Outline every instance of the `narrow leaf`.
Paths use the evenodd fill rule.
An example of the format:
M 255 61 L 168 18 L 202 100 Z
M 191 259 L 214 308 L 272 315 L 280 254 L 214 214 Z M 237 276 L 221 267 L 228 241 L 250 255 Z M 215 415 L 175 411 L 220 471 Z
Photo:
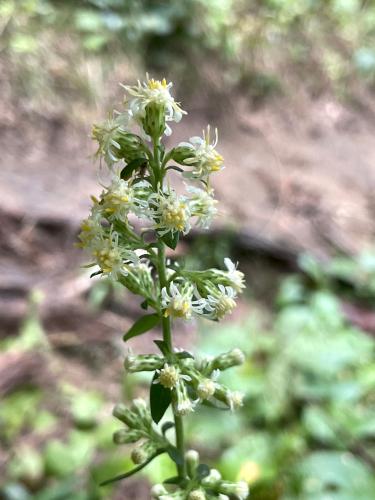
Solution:
M 90 277 L 91 278 L 92 278 L 103 273 L 103 271 L 99 270 L 101 271 L 97 271 L 91 274 Z
M 147 310 L 148 306 L 148 303 L 147 299 L 141 303 L 140 306 L 142 309 Z
M 171 390 L 164 387 L 160 384 L 153 383 L 158 374 L 155 374 L 152 381 L 150 389 L 150 405 L 151 415 L 154 422 L 158 424 L 164 415 L 171 402 Z
M 185 172 L 184 171 L 183 169 L 175 165 L 170 165 L 172 166 L 168 166 L 166 170 L 173 170 L 177 171 L 181 173 Z
M 164 340 L 155 340 L 152 342 L 154 342 L 162 353 L 162 354 L 166 356 L 167 355 L 169 351 L 167 346 Z
M 147 162 L 146 158 L 142 157 L 143 158 L 137 158 L 128 163 L 122 170 L 120 174 L 121 179 L 128 180 L 136 169 L 140 168 L 142 166 L 146 166 Z
M 160 319 L 159 315 L 155 314 L 150 314 L 144 316 L 137 320 L 124 336 L 122 340 L 126 341 L 133 337 L 138 336 L 150 330 L 156 326 L 160 323 Z
M 185 359 L 189 358 L 194 359 L 194 357 L 190 352 L 186 351 L 184 351 L 176 353 L 176 356 L 180 359 Z
M 121 481 L 119 480 L 125 479 L 135 474 L 139 471 L 141 470 L 147 465 L 155 458 L 159 455 L 165 452 L 165 449 L 160 449 L 155 452 L 150 458 L 143 463 L 127 472 L 110 479 L 106 480 L 101 483 L 100 482 L 100 486 L 105 486 L 114 482 Z
M 176 476 L 167 479 L 162 482 L 165 484 L 174 484 L 179 485 L 183 480 L 184 479 L 178 476 Z

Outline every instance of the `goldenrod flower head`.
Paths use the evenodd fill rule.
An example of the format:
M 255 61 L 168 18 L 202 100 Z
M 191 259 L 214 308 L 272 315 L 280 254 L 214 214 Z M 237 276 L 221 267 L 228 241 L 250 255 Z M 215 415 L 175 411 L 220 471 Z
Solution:
M 137 263 L 138 259 L 137 255 L 132 251 L 123 247 L 119 243 L 118 233 L 114 232 L 107 237 L 96 241 L 95 245 L 92 251 L 93 256 L 102 273 L 116 280 L 121 275 L 127 275 L 128 272 L 126 264 L 129 262 Z
M 206 190 L 198 188 L 194 186 L 188 186 L 187 189 L 190 195 L 189 200 L 189 205 L 191 216 L 197 218 L 197 226 L 198 226 L 204 229 L 208 229 L 213 219 L 216 215 L 218 211 L 216 207 L 217 202 L 214 198 L 214 193 L 213 189 L 206 188 Z
M 236 391 L 228 391 L 226 397 L 228 405 L 232 411 L 233 411 L 243 406 L 243 400 L 244 396 L 242 392 Z
M 184 381 L 181 377 L 178 381 L 176 386 L 175 393 L 176 399 L 174 407 L 175 407 L 175 413 L 179 416 L 184 416 L 194 411 L 197 402 L 191 401 L 188 395 L 186 386 Z
M 191 217 L 188 201 L 184 196 L 178 196 L 174 190 L 170 189 L 166 191 L 161 191 L 149 197 L 149 212 L 155 223 L 154 227 L 161 236 L 170 232 L 173 234 L 176 232 L 188 233 L 191 227 L 190 222 L 190 215 Z
M 227 269 L 227 276 L 231 283 L 232 289 L 233 287 L 236 291 L 238 293 L 243 292 L 242 291 L 245 287 L 244 277 L 244 273 L 243 273 L 237 269 L 237 265 L 234 264 L 229 258 L 225 258 L 224 263 Z
M 206 496 L 204 490 L 200 489 L 196 489 L 196 490 L 191 491 L 188 496 L 188 500 L 205 500 L 206 498 Z
M 187 320 L 191 318 L 193 313 L 198 314 L 203 314 L 203 301 L 193 299 L 194 286 L 187 282 L 183 284 L 176 284 L 172 282 L 169 287 L 169 293 L 166 288 L 162 288 L 162 306 L 164 310 L 164 315 Z
M 217 289 L 211 289 L 212 293 L 207 296 L 206 301 L 206 308 L 209 312 L 212 319 L 221 320 L 227 314 L 231 314 L 233 310 L 236 306 L 235 297 L 236 299 L 236 291 L 232 287 L 219 284 Z
M 90 249 L 96 242 L 102 240 L 105 236 L 105 231 L 104 227 L 102 223 L 104 218 L 101 208 L 95 199 L 91 212 L 91 214 L 87 218 L 82 221 L 81 226 L 81 231 L 78 237 L 81 242 L 77 244 L 82 248 Z
M 180 143 L 179 147 L 190 147 L 193 155 L 183 160 L 183 164 L 192 167 L 192 170 L 185 175 L 191 178 L 206 180 L 210 174 L 222 170 L 224 167 L 224 158 L 215 150 L 218 140 L 218 133 L 216 128 L 215 131 L 215 139 L 211 143 L 210 130 L 210 126 L 208 126 L 205 132 L 203 130 L 203 137 L 195 136 L 190 138 L 189 142 Z
M 167 83 L 165 79 L 158 81 L 160 80 L 149 79 L 148 75 L 146 75 L 147 79 L 146 82 L 139 82 L 134 86 L 122 85 L 129 95 L 133 97 L 129 103 L 129 107 L 130 115 L 138 122 L 146 117 L 146 108 L 153 105 L 163 111 L 165 122 L 172 121 L 178 123 L 186 112 L 179 105 L 170 94 L 170 90 L 173 85 L 172 82 Z M 171 129 L 166 125 L 165 135 L 170 135 Z
M 158 377 L 154 381 L 154 383 L 160 383 L 164 388 L 172 389 L 176 386 L 178 381 L 180 377 L 180 372 L 178 368 L 172 365 L 164 364 L 164 368 L 157 370 Z
M 197 390 L 197 394 L 200 399 L 204 400 L 214 395 L 216 387 L 214 380 L 208 378 L 204 378 L 198 385 Z
M 118 114 L 116 115 L 112 114 L 103 124 L 94 124 L 92 131 L 92 138 L 98 142 L 98 149 L 96 153 L 97 156 L 102 156 L 105 160 L 109 167 L 120 160 L 118 156 L 121 146 L 118 140 L 121 134 L 125 133 L 129 118 L 128 114 Z

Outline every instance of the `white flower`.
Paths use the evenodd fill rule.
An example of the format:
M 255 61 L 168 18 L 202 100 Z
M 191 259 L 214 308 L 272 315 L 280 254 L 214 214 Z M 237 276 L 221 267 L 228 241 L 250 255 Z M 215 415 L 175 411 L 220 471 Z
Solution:
M 220 320 L 227 314 L 231 314 L 233 310 L 236 306 L 235 297 L 236 299 L 236 291 L 232 287 L 219 284 L 217 290 L 209 289 L 213 292 L 207 296 L 206 301 L 206 310 L 210 313 L 209 315 L 212 319 L 216 319 Z
M 229 258 L 225 258 L 224 263 L 228 271 L 227 270 L 227 275 L 231 283 L 232 288 L 233 288 L 239 293 L 245 288 L 244 277 L 244 273 L 243 273 L 237 269 L 237 265 L 234 264 Z
M 229 391 L 226 395 L 227 402 L 231 410 L 232 411 L 233 411 L 243 406 L 243 397 L 244 397 L 243 393 L 242 393 L 238 391 Z
M 159 499 L 160 496 L 169 494 L 168 493 L 168 492 L 162 484 L 155 484 L 151 489 L 151 494 L 152 498 L 157 499 Z
M 197 389 L 197 394 L 200 399 L 204 400 L 210 397 L 215 393 L 216 388 L 216 384 L 213 379 L 205 378 L 199 382 Z
M 155 371 L 159 375 L 153 382 L 154 384 L 158 383 L 164 387 L 169 389 L 173 389 L 176 385 L 180 377 L 180 373 L 179 369 L 174 366 L 169 365 L 166 363 L 162 369 Z
M 79 247 L 88 249 L 90 250 L 96 242 L 101 241 L 105 236 L 105 229 L 102 223 L 104 219 L 103 213 L 101 208 L 99 205 L 97 200 L 93 197 L 94 204 L 91 210 L 91 214 L 87 218 L 82 221 L 81 226 L 81 231 L 78 237 L 80 241 L 78 244 Z
M 120 178 L 114 178 L 107 190 L 102 192 L 101 197 L 101 205 L 104 213 L 110 218 L 112 216 L 121 220 L 124 220 L 128 214 L 135 206 L 135 197 L 133 188 L 129 184 L 128 182 Z
M 202 479 L 202 484 L 211 486 L 212 485 L 216 485 L 214 484 L 221 480 L 221 476 L 222 477 L 220 473 L 217 469 L 210 469 L 210 471 L 209 475 Z
M 190 142 L 184 142 L 179 144 L 179 147 L 190 147 L 193 151 L 193 156 L 186 158 L 183 162 L 184 164 L 192 167 L 192 170 L 186 174 L 187 177 L 191 177 L 197 179 L 206 179 L 211 173 L 219 171 L 224 168 L 223 162 L 223 158 L 215 149 L 218 139 L 217 129 L 215 129 L 215 139 L 211 144 L 210 131 L 210 126 L 208 126 L 206 131 L 203 131 L 203 137 L 195 136 L 190 138 Z
M 217 207 L 216 209 L 217 200 L 215 200 L 213 196 L 214 192 L 213 189 L 209 189 L 205 190 L 192 186 L 188 186 L 187 190 L 191 195 L 189 199 L 189 203 L 191 214 L 192 216 L 197 218 L 197 226 L 201 227 L 204 229 L 208 229 L 214 217 L 217 213 Z
M 244 481 L 239 481 L 236 485 L 235 490 L 235 494 L 240 500 L 244 500 L 248 497 L 249 493 L 249 489 L 248 484 Z
M 175 390 L 175 400 L 174 405 L 175 413 L 179 416 L 184 416 L 194 411 L 196 405 L 199 401 L 191 401 L 188 395 L 187 389 L 184 381 L 181 377 L 177 383 Z
M 165 79 L 160 81 L 158 80 L 150 79 L 146 73 L 147 81 L 141 83 L 138 79 L 138 84 L 135 86 L 122 85 L 125 90 L 134 98 L 130 100 L 129 107 L 130 115 L 138 122 L 145 117 L 146 111 L 146 107 L 151 104 L 155 104 L 164 107 L 165 111 L 165 118 L 166 122 L 171 121 L 178 123 L 186 112 L 179 105 L 170 94 L 170 90 L 173 85 L 172 82 L 167 83 Z M 170 136 L 171 130 L 167 125 L 165 134 Z
M 188 496 L 188 500 L 206 500 L 206 496 L 204 490 L 200 489 L 196 489 L 191 491 Z
M 119 245 L 118 237 L 118 233 L 114 232 L 107 237 L 96 241 L 92 251 L 94 257 L 97 265 L 99 266 L 104 274 L 116 280 L 121 275 L 127 276 L 128 272 L 127 265 L 129 262 L 136 263 L 138 262 L 138 257 L 134 252 Z
M 164 310 L 164 315 L 180 318 L 188 320 L 191 318 L 193 313 L 198 314 L 203 314 L 204 302 L 200 299 L 193 299 L 194 286 L 187 282 L 182 285 L 177 286 L 176 284 L 172 282 L 169 287 L 169 293 L 165 287 L 162 290 L 162 306 Z
M 160 191 L 150 196 L 149 201 L 149 213 L 151 217 L 155 222 L 154 227 L 161 236 L 170 232 L 173 234 L 176 232 L 188 233 L 191 227 L 190 222 L 190 217 L 191 215 L 188 200 L 183 196 L 178 196 L 174 190 L 168 189 L 167 193 Z
M 129 118 L 128 114 L 118 114 L 115 118 L 113 114 L 102 124 L 93 126 L 92 135 L 95 140 L 99 143 L 98 149 L 96 155 L 99 156 L 103 156 L 107 164 L 110 166 L 120 160 L 117 155 L 121 147 L 117 140 L 119 135 L 120 134 L 125 133 Z

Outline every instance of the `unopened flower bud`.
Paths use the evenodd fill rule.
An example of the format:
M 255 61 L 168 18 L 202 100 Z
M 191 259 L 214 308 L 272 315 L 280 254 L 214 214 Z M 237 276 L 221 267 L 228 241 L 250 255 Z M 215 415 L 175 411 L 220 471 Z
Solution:
M 242 393 L 238 391 L 228 391 L 227 396 L 226 394 L 227 403 L 232 411 L 237 409 L 243 406 L 243 397 L 244 397 L 243 393 Z
M 221 476 L 220 472 L 216 469 L 211 469 L 209 475 L 202 479 L 202 484 L 209 486 L 213 486 L 214 485 L 219 481 L 221 480 Z
M 228 352 L 223 353 L 213 359 L 211 363 L 213 369 L 223 370 L 239 365 L 243 364 L 245 360 L 245 355 L 240 349 L 236 348 Z
M 151 494 L 152 498 L 157 499 L 159 499 L 160 496 L 169 494 L 168 493 L 168 492 L 162 484 L 155 484 L 151 489 Z
M 113 434 L 113 439 L 114 443 L 119 445 L 126 444 L 134 443 L 138 441 L 142 436 L 142 433 L 139 431 L 134 429 L 128 430 L 130 429 L 120 429 Z
M 205 378 L 198 384 L 197 389 L 197 394 L 200 399 L 204 400 L 210 397 L 215 393 L 216 385 L 214 381 L 208 378 Z
M 184 164 L 184 161 L 189 158 L 193 158 L 195 156 L 195 152 L 194 148 L 190 145 L 188 145 L 180 144 L 180 145 L 174 148 L 171 152 L 171 159 L 175 161 L 180 164 Z
M 249 494 L 249 489 L 248 484 L 244 481 L 240 481 L 235 483 L 224 481 L 220 483 L 218 488 L 219 492 L 224 494 L 236 496 L 239 500 L 246 500 Z
M 145 108 L 145 116 L 142 120 L 143 130 L 144 128 L 145 133 L 151 137 L 155 137 L 159 138 L 163 135 L 166 127 L 165 118 L 165 105 L 161 103 L 154 102 L 149 104 Z
M 193 450 L 189 450 L 185 453 L 185 457 L 187 468 L 188 474 L 190 478 L 194 478 L 196 470 L 199 464 L 199 455 L 197 451 Z
M 154 354 L 149 354 L 147 355 L 129 355 L 125 358 L 124 365 L 126 370 L 130 373 L 145 371 L 153 371 L 162 367 L 163 366 L 164 358 L 158 355 Z
M 133 400 L 131 408 L 132 412 L 138 416 L 139 416 L 139 424 L 143 424 L 146 428 L 150 427 L 152 424 L 152 420 L 150 411 L 148 406 L 145 400 L 141 398 L 136 398 L 138 399 Z
M 194 490 L 189 493 L 188 500 L 205 500 L 206 498 L 206 496 L 204 490 L 200 489 L 196 489 L 198 490 Z
M 121 421 L 131 428 L 137 428 L 137 416 L 128 408 L 125 405 L 121 404 L 117 404 L 114 408 L 112 414 L 113 412 L 113 416 Z
M 116 156 L 120 159 L 124 159 L 128 163 L 135 159 L 140 158 L 145 158 L 145 154 L 143 144 L 141 138 L 135 134 L 131 133 L 121 133 L 117 138 L 117 142 L 120 147 L 116 152 Z
M 132 453 L 131 454 L 131 458 L 134 464 L 137 465 L 144 463 L 147 460 L 154 454 L 156 450 L 156 444 L 150 441 L 145 441 L 145 442 L 133 449 Z

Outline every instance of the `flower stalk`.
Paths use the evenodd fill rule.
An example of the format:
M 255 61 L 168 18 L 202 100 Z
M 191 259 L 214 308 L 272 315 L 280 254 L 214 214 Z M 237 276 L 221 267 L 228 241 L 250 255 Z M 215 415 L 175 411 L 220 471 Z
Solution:
M 161 326 L 162 339 L 155 341 L 161 353 L 127 354 L 124 364 L 128 374 L 142 371 L 154 373 L 150 387 L 149 405 L 141 399 L 134 400 L 130 407 L 122 404 L 116 405 L 113 414 L 125 427 L 114 433 L 114 442 L 119 445 L 134 445 L 130 455 L 136 468 L 106 482 L 105 484 L 126 478 L 140 470 L 161 453 L 167 453 L 176 464 L 177 477 L 152 487 L 152 497 L 161 499 L 178 498 L 185 500 L 232 497 L 244 500 L 249 495 L 246 483 L 232 483 L 222 480 L 216 471 L 199 462 L 199 455 L 195 450 L 186 451 L 183 420 L 203 403 L 211 403 L 224 409 L 235 410 L 243 404 L 243 395 L 219 383 L 220 372 L 244 362 L 244 354 L 238 348 L 215 357 L 199 358 L 173 345 L 172 324 L 176 320 L 190 321 L 194 316 L 219 321 L 234 310 L 237 296 L 244 289 L 244 276 L 229 258 L 225 259 L 226 270 L 212 269 L 201 271 L 186 269 L 177 262 L 166 258 L 166 247 L 174 250 L 180 238 L 191 230 L 192 225 L 207 229 L 217 212 L 210 176 L 224 168 L 222 156 L 216 151 L 217 131 L 212 142 L 209 126 L 202 138 L 195 137 L 166 152 L 161 138 L 171 133 L 170 122 L 179 122 L 185 113 L 169 92 L 173 84 L 148 78 L 146 82 L 124 87 L 128 95 L 124 112 L 112 116 L 102 125 L 94 125 L 93 137 L 98 143 L 97 154 L 107 163 L 112 179 L 99 198 L 94 198 L 90 215 L 82 224 L 79 245 L 91 254 L 92 261 L 89 265 L 98 268 L 93 274 L 115 281 L 143 299 L 142 308 L 155 311 L 141 317 L 124 336 L 125 342 L 157 326 Z M 179 194 L 172 186 L 168 174 L 172 167 L 189 181 L 185 194 Z M 132 226 L 130 216 L 137 216 L 143 226 L 140 231 Z M 173 422 L 164 421 L 169 406 L 173 414 Z M 174 428 L 174 440 L 166 437 L 166 430 Z M 153 235 L 151 242 L 145 240 L 145 233 Z M 172 161 L 179 163 L 180 167 L 173 166 Z

